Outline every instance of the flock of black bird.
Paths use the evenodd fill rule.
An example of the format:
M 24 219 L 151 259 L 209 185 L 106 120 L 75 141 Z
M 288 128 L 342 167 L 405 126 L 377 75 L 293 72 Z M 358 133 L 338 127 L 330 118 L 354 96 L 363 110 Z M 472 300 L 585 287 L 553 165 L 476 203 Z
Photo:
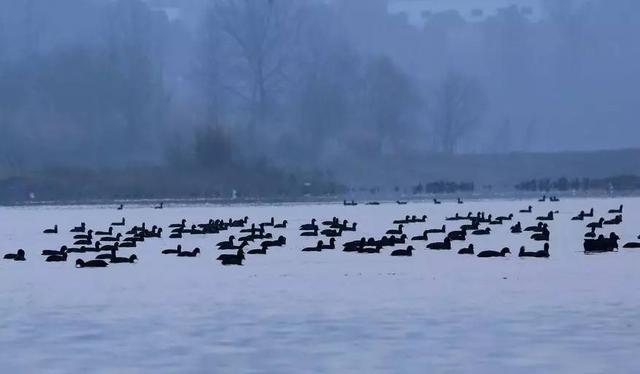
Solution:
M 342 243 L 342 251 L 366 254 L 377 254 L 386 248 L 407 244 L 406 248 L 391 251 L 389 256 L 412 256 L 417 242 L 427 242 L 425 249 L 434 250 L 452 250 L 455 242 L 466 242 L 470 237 L 492 235 L 492 227 L 514 221 L 514 213 L 495 217 L 491 214 L 469 212 L 465 215 L 456 214 L 444 220 L 451 226 L 455 221 L 461 224 L 448 232 L 445 223 L 440 227 L 425 229 L 420 235 L 409 238 L 404 230 L 410 225 L 426 224 L 428 216 L 407 216 L 393 221 L 394 226 L 378 239 L 371 237 Z M 84 222 L 68 231 L 72 234 L 73 244 L 64 245 L 58 250 L 44 250 L 41 254 L 47 262 L 66 262 L 70 254 L 91 255 L 91 259 L 76 259 L 75 264 L 77 268 L 89 268 L 106 267 L 110 264 L 133 264 L 139 260 L 136 254 L 119 256 L 120 251 L 135 250 L 140 243 L 163 237 L 163 228 L 153 225 L 150 229 L 144 222 L 126 229 L 126 220 L 111 223 L 107 230 L 96 230 L 88 228 Z M 169 238 L 182 239 L 184 235 L 210 235 L 238 229 L 238 233 L 216 244 L 217 250 L 233 252 L 219 255 L 217 259 L 223 265 L 242 265 L 246 255 L 266 255 L 270 249 L 286 246 L 287 238 L 273 233 L 279 230 L 287 228 L 288 220 L 277 222 L 273 217 L 267 222 L 249 224 L 249 217 L 238 219 L 210 219 L 206 222 L 188 225 L 186 219 L 168 226 Z M 571 221 L 592 220 L 585 226 L 589 230 L 584 236 L 584 253 L 589 254 L 618 251 L 618 237 L 613 231 L 607 236 L 597 233 L 598 229 L 622 223 L 623 205 L 609 211 L 611 217 L 594 220 L 594 209 L 579 212 Z M 336 238 L 342 237 L 344 232 L 357 232 L 357 223 L 333 218 L 319 223 L 315 218 L 299 227 L 301 237 L 323 237 L 314 246 L 302 248 L 301 252 L 318 252 L 337 249 Z M 531 240 L 544 243 L 541 250 L 527 251 L 525 246 L 520 246 L 518 257 L 550 258 L 550 232 L 548 222 L 555 220 L 558 212 L 553 210 L 536 218 L 537 224 L 523 228 L 520 220 L 510 227 L 510 232 L 515 235 L 528 235 Z M 497 250 L 487 250 L 476 252 L 473 244 L 468 244 L 456 252 L 462 255 L 475 255 L 481 258 L 504 257 L 512 253 L 508 247 Z M 182 257 L 197 257 L 201 252 L 200 248 L 184 251 L 181 244 L 173 248 L 161 250 L 161 254 Z M 17 252 L 4 255 L 5 260 L 26 261 L 25 251 L 20 248 Z M 57 224 L 42 232 L 48 235 L 60 234 Z M 640 248 L 640 242 L 628 242 L 623 248 Z M 519 210 L 519 214 L 533 214 L 533 206 Z M 445 235 L 441 241 L 430 241 L 429 235 Z M 343 201 L 344 206 L 355 206 L 359 203 Z M 244 249 L 257 242 L 261 243 L 254 249 Z M 551 197 L 548 201 L 555 202 L 560 201 L 557 197 Z M 379 205 L 379 202 L 370 202 L 365 205 Z M 162 209 L 164 205 L 160 203 L 155 209 Z M 401 206 L 408 202 L 396 201 Z M 539 202 L 547 201 L 545 195 Z M 464 204 L 459 198 L 457 204 Z M 442 203 L 434 199 L 434 204 Z M 117 210 L 124 209 L 121 204 Z

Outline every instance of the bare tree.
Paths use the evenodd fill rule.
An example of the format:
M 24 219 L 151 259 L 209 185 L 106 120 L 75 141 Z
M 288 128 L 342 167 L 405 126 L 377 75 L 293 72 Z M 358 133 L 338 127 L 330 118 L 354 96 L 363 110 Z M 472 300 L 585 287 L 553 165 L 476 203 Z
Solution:
M 435 128 L 435 132 L 441 151 L 450 154 L 454 154 L 459 141 L 471 128 L 479 123 L 486 108 L 486 97 L 483 90 L 475 80 L 460 73 L 450 72 L 446 76 L 435 90 L 430 108 L 431 119 Z
M 292 0 L 222 0 L 217 3 L 215 8 L 221 28 L 228 36 L 234 45 L 240 61 L 244 62 L 244 71 L 237 72 L 241 83 L 232 88 L 235 93 L 243 98 L 249 103 L 251 116 L 250 120 L 251 128 L 256 123 L 264 120 L 273 101 L 272 95 L 280 86 L 286 77 L 285 73 L 291 51 L 291 44 L 296 40 L 299 18 L 295 16 L 298 8 Z

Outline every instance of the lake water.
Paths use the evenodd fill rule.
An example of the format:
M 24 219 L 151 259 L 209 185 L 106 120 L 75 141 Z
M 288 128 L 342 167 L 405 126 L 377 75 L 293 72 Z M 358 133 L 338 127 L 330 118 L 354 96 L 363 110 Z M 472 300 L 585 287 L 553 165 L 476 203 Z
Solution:
M 617 199 L 565 199 L 558 203 L 488 200 L 454 204 L 417 203 L 348 207 L 331 203 L 318 205 L 171 207 L 160 210 L 134 206 L 119 212 L 112 207 L 66 207 L 0 208 L 0 254 L 26 249 L 27 261 L 21 264 L 0 259 L 0 362 L 5 373 L 130 372 L 302 373 L 309 372 L 497 373 L 510 372 L 636 373 L 640 365 L 640 250 L 622 249 L 617 253 L 585 256 L 581 251 L 586 222 L 569 221 L 580 209 L 596 208 L 596 219 L 624 202 L 624 223 L 611 227 L 621 238 L 620 246 L 640 234 L 640 198 Z M 314 217 L 324 221 L 334 216 L 358 222 L 358 232 L 345 234 L 338 243 L 366 236 L 381 236 L 399 217 L 428 214 L 427 223 L 413 224 L 406 231 L 411 236 L 444 223 L 444 217 L 476 210 L 503 216 L 513 211 L 524 227 L 552 209 L 560 212 L 551 224 L 551 259 L 519 259 L 516 250 L 523 244 L 530 250 L 542 249 L 542 243 L 509 233 L 509 224 L 494 226 L 492 236 L 467 238 L 478 250 L 511 247 L 514 257 L 487 259 L 457 255 L 458 241 L 454 251 L 425 251 L 423 242 L 413 243 L 418 249 L 411 258 L 390 257 L 388 248 L 376 256 L 330 251 L 302 254 L 299 249 L 315 244 L 317 238 L 301 238 L 296 228 Z M 40 251 L 71 243 L 69 229 L 84 220 L 93 229 L 107 229 L 109 223 L 126 216 L 128 227 L 143 222 L 164 227 L 185 217 L 189 223 L 205 222 L 210 218 L 241 218 L 247 215 L 251 222 L 288 219 L 290 228 L 270 232 L 289 238 L 286 247 L 272 249 L 267 256 L 248 256 L 244 267 L 224 267 L 214 260 L 219 253 L 214 244 L 237 232 L 237 228 L 217 235 L 148 240 L 136 249 L 122 249 L 119 255 L 138 254 L 138 264 L 113 264 L 105 269 L 75 269 L 75 258 L 91 259 L 92 254 L 71 255 L 68 263 L 45 263 Z M 195 259 L 161 255 L 159 250 L 179 244 L 186 249 L 201 247 L 203 254 Z M 62 233 L 46 236 L 40 232 L 57 222 Z M 531 203 L 535 212 L 530 215 L 515 213 Z M 431 241 L 441 240 L 444 235 L 433 235 Z

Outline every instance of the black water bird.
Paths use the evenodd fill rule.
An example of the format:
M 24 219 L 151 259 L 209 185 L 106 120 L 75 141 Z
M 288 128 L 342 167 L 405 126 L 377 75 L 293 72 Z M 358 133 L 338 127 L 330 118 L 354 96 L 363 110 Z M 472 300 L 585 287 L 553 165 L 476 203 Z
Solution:
M 61 254 L 50 255 L 47 257 L 45 261 L 48 262 L 66 262 L 67 260 L 67 253 L 65 252 Z
M 80 226 L 77 226 L 71 229 L 70 232 L 76 233 L 85 232 L 86 228 L 86 226 L 85 222 L 82 222 Z
M 103 260 L 90 260 L 85 262 L 85 261 L 81 259 L 77 259 L 76 261 L 76 265 L 74 265 L 78 268 L 86 268 L 84 267 L 93 268 L 100 268 L 107 267 L 108 263 Z
M 270 241 L 266 241 L 262 242 L 260 246 L 263 248 L 278 247 L 284 246 L 286 243 L 286 238 L 283 236 L 278 236 L 280 237 L 276 240 Z
M 166 249 L 161 251 L 162 254 L 179 254 L 182 250 L 182 246 L 180 245 L 178 245 L 176 249 Z
M 602 228 L 603 224 L 605 220 L 605 219 L 601 217 L 597 222 L 592 222 L 586 225 L 588 226 L 585 227 L 590 228 Z
M 301 236 L 318 236 L 318 226 L 311 231 L 302 232 L 300 235 Z
M 469 246 L 465 248 L 460 249 L 458 252 L 458 254 L 468 254 L 473 255 L 475 254 L 474 250 L 474 246 L 473 244 L 469 244 Z
M 184 228 L 186 224 L 186 219 L 182 219 L 181 222 L 182 223 L 174 223 L 169 225 L 168 227 L 171 228 Z
M 605 220 L 603 223 L 603 225 L 617 225 L 621 223 L 622 223 L 622 216 L 623 215 L 619 214 L 614 217 L 614 218 L 609 220 Z
M 554 213 L 555 212 L 551 211 L 545 216 L 540 216 L 536 218 L 537 220 L 542 221 L 549 221 L 554 220 Z
M 490 235 L 491 231 L 491 229 L 490 227 L 486 227 L 488 228 L 475 230 L 472 233 L 472 235 Z
M 302 230 L 317 230 L 318 228 L 318 226 L 316 224 L 316 220 L 317 219 L 313 218 L 310 224 L 305 224 L 301 225 L 299 229 Z
M 405 250 L 396 250 L 392 251 L 390 255 L 393 256 L 412 256 L 412 253 L 414 249 L 412 246 L 408 246 Z
M 439 250 L 450 250 L 451 248 L 451 241 L 450 239 L 446 237 L 443 242 L 436 242 L 428 244 L 427 247 L 428 249 Z
M 446 226 L 444 225 L 442 225 L 442 227 L 438 229 L 436 228 L 432 229 L 428 229 L 424 231 L 428 234 L 445 233 L 446 233 Z
M 182 251 L 176 255 L 179 257 L 195 257 L 200 253 L 200 249 L 198 248 L 196 248 L 192 251 Z
M 612 214 L 619 214 L 623 213 L 623 205 L 621 204 L 618 209 L 611 209 L 607 212 L 609 213 Z
M 287 220 L 283 220 L 282 223 L 276 224 L 272 227 L 277 228 L 286 228 L 288 223 L 288 221 Z
M 427 230 L 424 230 L 422 235 L 412 237 L 411 240 L 422 241 L 429 241 L 428 234 Z
M 323 244 L 324 245 L 322 240 L 321 240 L 319 241 L 318 241 L 317 245 L 313 247 L 307 247 L 302 249 L 301 251 L 304 252 L 321 252 L 323 248 Z
M 53 226 L 55 227 L 51 229 L 46 229 L 42 232 L 45 234 L 57 234 L 58 232 L 58 226 L 57 224 Z
M 61 250 L 43 250 L 41 254 L 41 255 L 45 256 L 58 255 L 62 255 L 62 254 L 67 252 L 68 250 L 67 246 L 64 246 L 64 245 L 59 249 Z
M 502 251 L 486 250 L 479 253 L 478 253 L 477 257 L 483 258 L 496 257 L 505 257 L 506 255 L 511 253 L 509 249 L 509 248 L 506 247 L 501 250 Z
M 126 257 L 118 257 L 112 256 L 109 261 L 111 263 L 135 263 L 138 259 L 138 257 L 134 254 L 130 255 L 132 256 Z
M 16 253 L 11 253 L 5 254 L 3 258 L 7 260 L 20 261 L 24 261 L 26 260 L 25 256 L 25 252 L 23 249 L 19 249 Z
M 619 238 L 616 234 L 612 232 L 608 238 L 601 235 L 596 239 L 585 239 L 583 245 L 585 253 L 611 252 L 618 249 L 618 242 Z
M 113 235 L 113 227 L 109 227 L 108 231 L 96 231 L 95 234 L 97 236 L 109 236 Z

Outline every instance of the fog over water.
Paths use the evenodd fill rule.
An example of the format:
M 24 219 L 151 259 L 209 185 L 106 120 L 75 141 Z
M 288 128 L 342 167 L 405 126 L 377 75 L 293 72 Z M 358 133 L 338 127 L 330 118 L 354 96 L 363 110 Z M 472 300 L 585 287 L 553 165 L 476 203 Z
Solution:
M 637 121 L 640 46 L 638 42 L 640 3 L 634 0 L 409 1 L 361 0 L 263 0 L 172 1 L 168 0 L 0 0 L 0 171 L 6 176 L 41 167 L 125 168 L 134 165 L 170 165 L 175 168 L 265 165 L 291 170 L 330 170 L 347 159 L 355 171 L 359 164 L 379 160 L 382 165 L 435 153 L 447 155 L 520 152 L 552 152 L 636 148 L 640 131 Z

